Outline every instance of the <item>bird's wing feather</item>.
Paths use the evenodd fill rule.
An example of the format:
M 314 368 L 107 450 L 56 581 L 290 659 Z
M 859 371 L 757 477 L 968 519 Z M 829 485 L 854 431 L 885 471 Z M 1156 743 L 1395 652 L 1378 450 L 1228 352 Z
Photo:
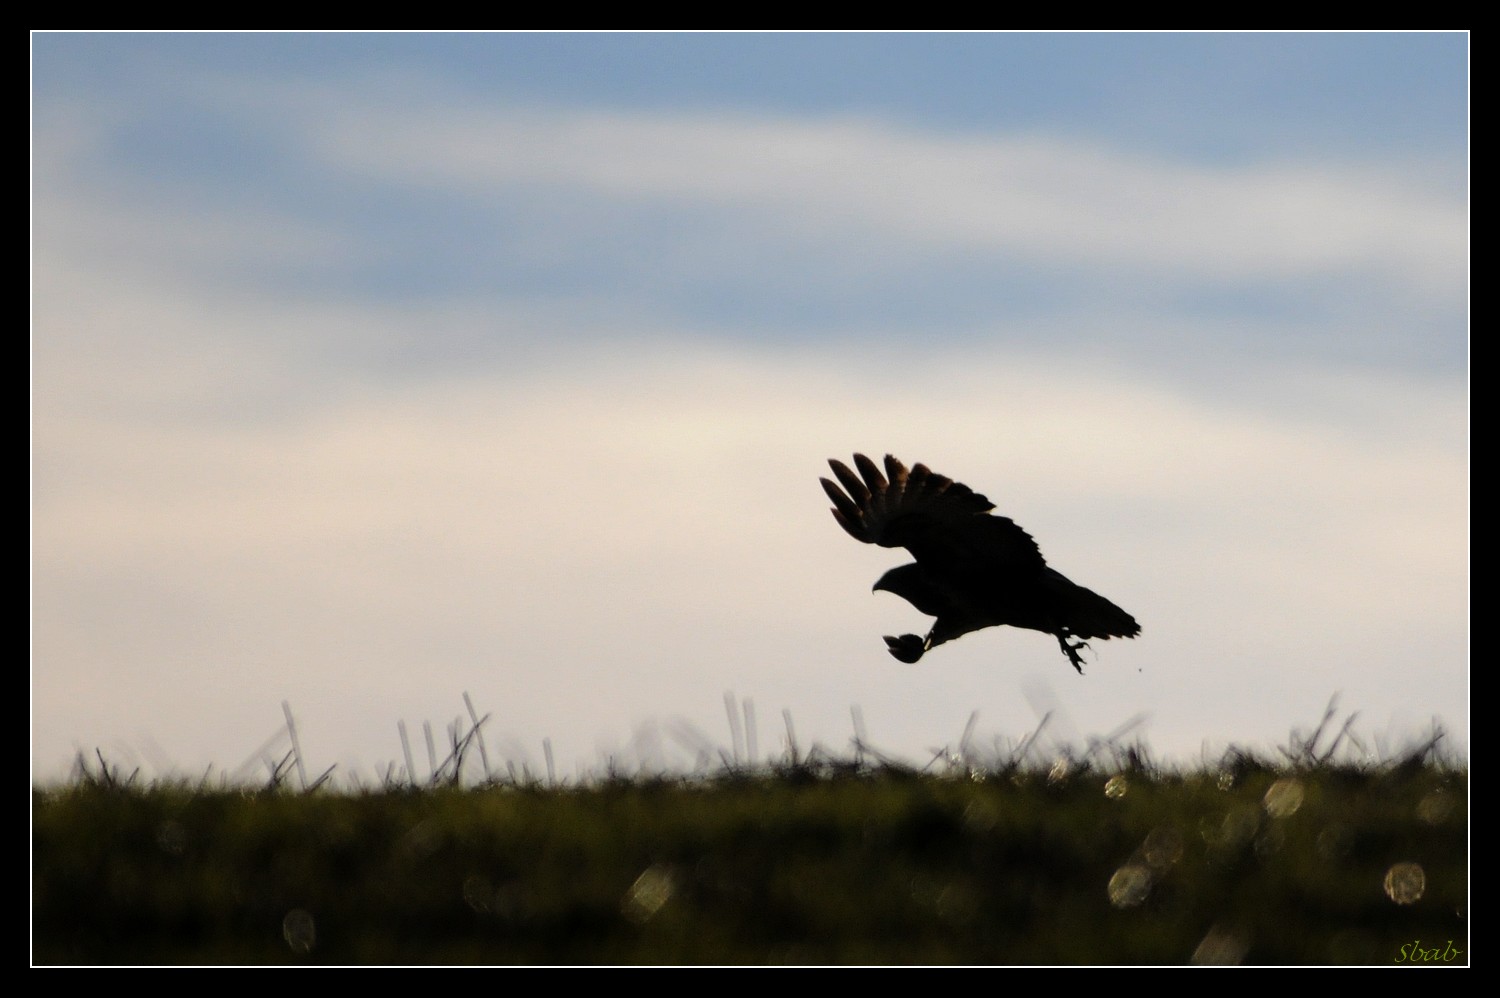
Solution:
M 864 454 L 853 455 L 858 473 L 833 458 L 828 462 L 843 489 L 826 478 L 820 480 L 833 505 L 832 513 L 841 526 L 857 540 L 887 547 L 906 547 L 924 568 L 940 568 L 946 574 L 965 574 L 966 567 L 992 572 L 997 565 L 1009 566 L 1019 571 L 1039 570 L 1046 564 L 1033 538 L 1008 518 L 989 515 L 994 506 L 985 496 L 919 463 L 908 469 L 892 455 L 886 455 L 883 470 Z

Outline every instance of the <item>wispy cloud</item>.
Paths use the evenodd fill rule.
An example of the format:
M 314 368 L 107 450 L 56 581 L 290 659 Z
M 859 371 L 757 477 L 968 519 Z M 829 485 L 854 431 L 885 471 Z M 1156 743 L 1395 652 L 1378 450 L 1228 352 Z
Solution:
M 1465 202 L 1395 164 L 1381 169 L 1358 163 L 1255 163 L 1232 166 L 1171 162 L 1101 145 L 1037 134 L 1004 137 L 925 133 L 867 121 L 490 109 L 455 111 L 450 106 L 360 108 L 356 102 L 302 124 L 327 162 L 393 183 L 443 186 L 483 201 L 509 197 L 514 187 L 584 194 L 627 202 L 719 208 L 728 216 L 778 217 L 778 231 L 812 239 L 876 238 L 917 253 L 980 249 L 1079 267 L 1107 267 L 1169 275 L 1168 280 L 1312 279 L 1360 271 L 1440 294 L 1463 287 L 1467 246 Z
M 835 253 L 843 245 L 857 258 L 902 262 L 974 252 L 1024 261 L 1025 266 L 1120 274 L 1176 290 L 1201 281 L 1231 284 L 1367 279 L 1398 293 L 1451 298 L 1467 286 L 1467 205 L 1463 190 L 1454 190 L 1417 155 L 1403 163 L 1318 160 L 1226 163 L 1174 160 L 1038 131 L 1008 135 L 928 131 L 846 116 L 814 120 L 749 114 L 619 111 L 466 102 L 463 95 L 413 85 L 401 98 L 372 101 L 351 85 L 214 87 L 197 96 L 222 124 L 264 136 L 275 156 L 262 164 L 260 183 L 273 184 L 282 172 L 299 174 L 302 193 L 276 195 L 228 175 L 221 190 L 224 203 L 183 228 L 156 210 L 96 226 L 95 234 L 125 231 L 146 245 L 191 236 L 190 253 L 221 239 L 220 253 L 270 243 L 282 253 L 357 252 L 358 238 L 332 242 L 305 211 L 311 176 L 324 185 L 407 200 L 447 195 L 514 226 L 530 213 L 576 227 L 569 199 L 591 205 L 589 224 L 607 232 L 615 211 L 707 213 L 677 228 L 711 227 L 723 241 L 764 244 L 766 251 Z M 72 139 L 50 133 L 44 146 L 81 158 L 109 154 L 111 114 L 51 114 L 72 129 Z M 558 244 L 540 237 L 537 252 Z

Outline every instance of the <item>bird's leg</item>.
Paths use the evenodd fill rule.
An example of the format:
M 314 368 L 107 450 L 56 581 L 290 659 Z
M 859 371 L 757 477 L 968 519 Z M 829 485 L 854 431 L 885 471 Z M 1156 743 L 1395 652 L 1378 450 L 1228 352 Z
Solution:
M 1078 652 L 1091 646 L 1079 639 L 1075 644 L 1069 644 L 1067 640 L 1067 632 L 1063 631 L 1056 634 L 1060 647 L 1078 673 L 1082 674 L 1082 659 Z

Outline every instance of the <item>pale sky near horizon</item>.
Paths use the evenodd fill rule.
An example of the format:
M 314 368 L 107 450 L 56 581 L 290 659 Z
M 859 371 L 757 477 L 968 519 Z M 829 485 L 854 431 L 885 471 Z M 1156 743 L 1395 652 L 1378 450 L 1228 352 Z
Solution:
M 725 694 L 755 703 L 760 756 L 780 751 L 787 710 L 802 742 L 847 752 L 855 706 L 874 747 L 921 764 L 965 733 L 979 752 L 1023 738 L 1049 710 L 1048 738 L 1080 744 L 1129 724 L 1161 756 L 1192 763 L 1234 744 L 1269 749 L 1317 722 L 1332 695 L 1370 753 L 1389 752 L 1441 722 L 1455 751 L 1469 748 L 1468 36 L 1431 34 L 39 34 L 32 40 L 31 736 L 33 780 L 55 779 L 94 748 L 151 776 L 239 769 L 295 711 L 308 765 L 369 780 L 402 755 L 396 722 L 442 730 L 474 700 L 493 756 L 538 766 L 548 738 L 562 776 L 622 763 L 690 765 L 695 736 L 729 749 Z M 1036 538 L 1051 566 L 1135 614 L 1141 638 L 1095 643 L 1079 678 L 1047 635 L 1005 628 L 973 633 L 906 667 L 886 656 L 881 635 L 925 630 L 925 617 L 871 583 L 906 553 L 856 544 L 835 525 L 816 479 L 855 450 L 922 462 L 983 492 Z

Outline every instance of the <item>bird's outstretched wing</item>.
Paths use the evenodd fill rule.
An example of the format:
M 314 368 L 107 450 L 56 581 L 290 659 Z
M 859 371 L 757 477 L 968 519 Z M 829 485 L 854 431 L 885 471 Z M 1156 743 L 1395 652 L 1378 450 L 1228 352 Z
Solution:
M 828 462 L 843 489 L 825 477 L 820 480 L 833 505 L 832 513 L 843 529 L 859 541 L 887 547 L 906 547 L 924 568 L 959 578 L 973 571 L 1013 571 L 1023 574 L 1042 571 L 1045 562 L 1033 538 L 1008 518 L 989 515 L 995 504 L 971 488 L 934 472 L 919 462 L 909 470 L 891 454 L 884 457 L 884 473 L 867 455 L 853 455 L 859 475 L 837 459 Z

